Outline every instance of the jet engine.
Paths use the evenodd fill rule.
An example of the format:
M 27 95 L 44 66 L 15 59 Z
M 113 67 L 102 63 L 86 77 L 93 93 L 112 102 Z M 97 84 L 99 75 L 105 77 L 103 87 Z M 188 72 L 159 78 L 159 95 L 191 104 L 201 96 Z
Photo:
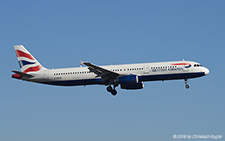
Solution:
M 122 90 L 123 89 L 132 90 L 136 89 L 140 89 L 144 88 L 144 83 L 143 82 L 139 82 L 135 84 L 120 84 Z
M 137 84 L 139 80 L 138 81 L 138 76 L 136 75 L 124 75 L 126 76 L 122 76 L 118 78 L 118 83 L 121 84 Z

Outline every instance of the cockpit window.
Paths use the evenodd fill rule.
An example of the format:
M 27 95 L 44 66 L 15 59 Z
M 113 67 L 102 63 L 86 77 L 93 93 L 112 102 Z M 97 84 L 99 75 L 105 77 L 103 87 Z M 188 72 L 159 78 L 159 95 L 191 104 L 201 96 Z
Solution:
M 198 64 L 194 64 L 194 67 L 201 67 L 203 65 Z

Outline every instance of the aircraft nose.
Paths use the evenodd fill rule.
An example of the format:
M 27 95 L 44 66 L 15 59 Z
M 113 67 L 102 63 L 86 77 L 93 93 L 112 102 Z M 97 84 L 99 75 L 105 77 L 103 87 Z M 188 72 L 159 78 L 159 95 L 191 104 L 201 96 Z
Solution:
M 204 71 L 205 75 L 209 74 L 210 71 L 208 70 L 210 69 L 204 68 Z

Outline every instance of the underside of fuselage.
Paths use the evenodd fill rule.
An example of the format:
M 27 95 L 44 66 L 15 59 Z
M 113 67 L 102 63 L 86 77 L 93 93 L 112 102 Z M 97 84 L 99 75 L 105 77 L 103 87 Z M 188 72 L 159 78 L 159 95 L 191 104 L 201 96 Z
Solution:
M 201 77 L 205 75 L 205 73 L 203 72 L 199 72 L 197 73 L 185 73 L 173 74 L 169 74 L 151 75 L 146 75 L 138 76 L 138 80 L 141 82 L 150 81 L 157 81 L 172 80 L 187 79 Z M 101 78 L 98 78 L 94 79 L 89 79 L 71 80 L 57 81 L 53 81 L 37 82 L 39 83 L 52 85 L 63 86 L 76 86 L 89 85 L 93 85 L 97 84 L 101 85 L 105 85 L 102 81 L 102 79 Z

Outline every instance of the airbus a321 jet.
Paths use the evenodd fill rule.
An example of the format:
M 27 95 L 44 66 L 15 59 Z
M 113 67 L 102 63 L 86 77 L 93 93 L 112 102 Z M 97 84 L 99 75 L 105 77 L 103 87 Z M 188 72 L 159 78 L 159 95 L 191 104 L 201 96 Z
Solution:
M 103 85 L 107 86 L 107 91 L 113 95 L 117 95 L 116 87 L 120 85 L 121 89 L 133 90 L 136 89 L 143 89 L 145 81 L 161 81 L 168 80 L 183 79 L 185 82 L 185 86 L 188 90 L 189 86 L 187 80 L 193 78 L 201 77 L 209 74 L 209 70 L 205 67 L 196 62 L 190 61 L 182 61 L 162 62 L 150 63 L 130 64 L 118 65 L 98 66 L 88 62 L 81 62 L 88 67 L 65 68 L 59 69 L 48 69 L 44 67 L 27 51 L 23 45 L 16 45 L 14 46 L 20 67 L 21 71 L 11 71 L 16 73 L 12 75 L 12 78 L 28 81 L 45 84 L 63 86 L 68 86 L 91 85 L 96 84 Z

